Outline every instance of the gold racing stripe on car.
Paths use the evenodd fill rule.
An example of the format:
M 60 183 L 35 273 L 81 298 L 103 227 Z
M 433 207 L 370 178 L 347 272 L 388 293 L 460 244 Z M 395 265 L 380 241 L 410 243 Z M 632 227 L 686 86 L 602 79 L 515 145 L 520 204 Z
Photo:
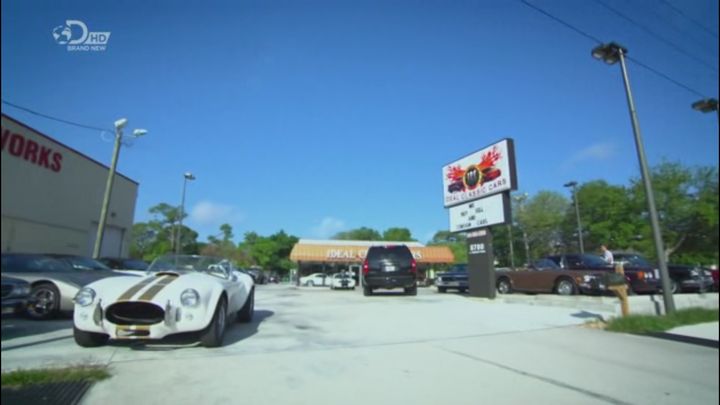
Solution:
M 124 301 L 129 300 L 137 293 L 142 289 L 158 279 L 155 277 L 148 277 L 133 286 L 120 296 L 116 301 Z
M 172 275 L 165 275 L 161 280 L 146 291 L 137 299 L 143 301 L 149 301 L 153 299 L 158 293 L 168 285 L 178 278 L 178 276 Z

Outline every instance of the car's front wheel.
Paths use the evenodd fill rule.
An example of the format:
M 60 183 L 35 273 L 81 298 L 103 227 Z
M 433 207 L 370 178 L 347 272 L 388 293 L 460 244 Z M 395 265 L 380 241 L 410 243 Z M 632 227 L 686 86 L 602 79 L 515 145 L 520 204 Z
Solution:
M 438 287 L 438 292 L 442 293 L 446 293 L 447 292 L 447 288 L 445 287 Z
M 413 286 L 415 287 L 405 288 L 404 290 L 406 295 L 416 296 L 417 294 L 417 286 Z
M 33 302 L 28 304 L 26 308 L 26 313 L 30 318 L 40 320 L 51 318 L 56 315 L 59 310 L 60 302 L 60 292 L 54 284 L 48 283 L 42 283 L 33 285 L 30 296 Z
M 512 292 L 511 285 L 508 279 L 502 278 L 504 279 L 500 279 L 497 283 L 497 292 L 500 294 L 508 294 Z
M 254 287 L 250 293 L 244 305 L 238 312 L 238 321 L 244 323 L 248 323 L 252 321 L 254 313 Z
M 573 282 L 567 279 L 562 279 L 557 282 L 555 291 L 556 290 L 556 294 L 565 296 L 574 295 L 576 290 Z
M 107 343 L 109 336 L 105 334 L 99 333 L 88 332 L 80 330 L 77 327 L 73 326 L 73 331 L 74 339 L 77 344 L 82 347 L 96 347 L 101 346 Z
M 226 316 L 226 305 L 225 301 L 222 297 L 217 304 L 213 318 L 210 324 L 201 334 L 200 340 L 204 347 L 218 347 L 222 345 L 225 332 Z
M 366 286 L 364 286 L 363 289 L 363 295 L 366 296 L 371 296 L 373 293 L 371 288 Z

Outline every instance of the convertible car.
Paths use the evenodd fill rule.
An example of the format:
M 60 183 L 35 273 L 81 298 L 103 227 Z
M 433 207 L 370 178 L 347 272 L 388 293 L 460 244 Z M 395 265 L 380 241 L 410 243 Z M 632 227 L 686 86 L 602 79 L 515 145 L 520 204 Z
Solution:
M 206 347 L 222 346 L 228 318 L 235 314 L 240 322 L 251 322 L 254 310 L 254 282 L 248 274 L 236 270 L 229 261 L 217 257 L 203 256 L 168 255 L 159 257 L 151 264 L 145 277 L 119 277 L 101 280 L 90 284 L 81 289 L 75 297 L 74 322 L 74 337 L 77 344 L 84 347 L 102 346 L 110 339 L 161 339 L 172 334 L 191 332 L 199 332 L 199 340 Z

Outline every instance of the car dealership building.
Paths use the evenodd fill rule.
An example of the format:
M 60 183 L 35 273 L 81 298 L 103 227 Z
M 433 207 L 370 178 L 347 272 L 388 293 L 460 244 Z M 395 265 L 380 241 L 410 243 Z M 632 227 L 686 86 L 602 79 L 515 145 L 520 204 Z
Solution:
M 316 273 L 324 273 L 331 274 L 345 270 L 354 272 L 357 276 L 370 246 L 383 245 L 397 245 L 402 244 L 407 245 L 414 257 L 421 275 L 434 266 L 454 263 L 454 256 L 451 250 L 445 246 L 426 246 L 417 242 L 364 241 L 338 240 L 319 240 L 301 239 L 294 245 L 289 258 L 298 265 L 298 272 L 300 276 Z
M 2 188 L 1 207 L 2 221 L 1 252 L 46 253 L 63 253 L 91 256 L 95 241 L 99 217 L 109 168 L 98 162 L 9 116 L 2 114 Z M 101 255 L 126 257 L 128 253 L 138 188 L 138 183 L 120 174 L 115 175 Z

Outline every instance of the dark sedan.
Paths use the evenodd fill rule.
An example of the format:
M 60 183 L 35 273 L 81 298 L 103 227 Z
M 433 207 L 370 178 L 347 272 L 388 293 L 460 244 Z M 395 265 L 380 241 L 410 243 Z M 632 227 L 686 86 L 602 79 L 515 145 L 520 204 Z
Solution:
M 468 290 L 469 286 L 468 281 L 467 264 L 457 264 L 450 267 L 448 271 L 440 274 L 436 277 L 435 284 L 439 293 L 445 293 L 449 289 L 455 289 L 462 293 Z
M 714 284 L 711 273 L 703 268 L 696 266 L 669 264 L 667 266 L 670 279 L 671 293 L 706 291 L 712 289 Z M 622 262 L 627 265 L 637 267 L 654 267 L 651 263 L 642 256 L 636 253 L 628 253 L 621 252 L 613 254 L 616 262 Z
M 23 313 L 29 301 L 31 288 L 30 284 L 23 280 L 17 278 L 2 276 L 2 315 L 11 314 Z

